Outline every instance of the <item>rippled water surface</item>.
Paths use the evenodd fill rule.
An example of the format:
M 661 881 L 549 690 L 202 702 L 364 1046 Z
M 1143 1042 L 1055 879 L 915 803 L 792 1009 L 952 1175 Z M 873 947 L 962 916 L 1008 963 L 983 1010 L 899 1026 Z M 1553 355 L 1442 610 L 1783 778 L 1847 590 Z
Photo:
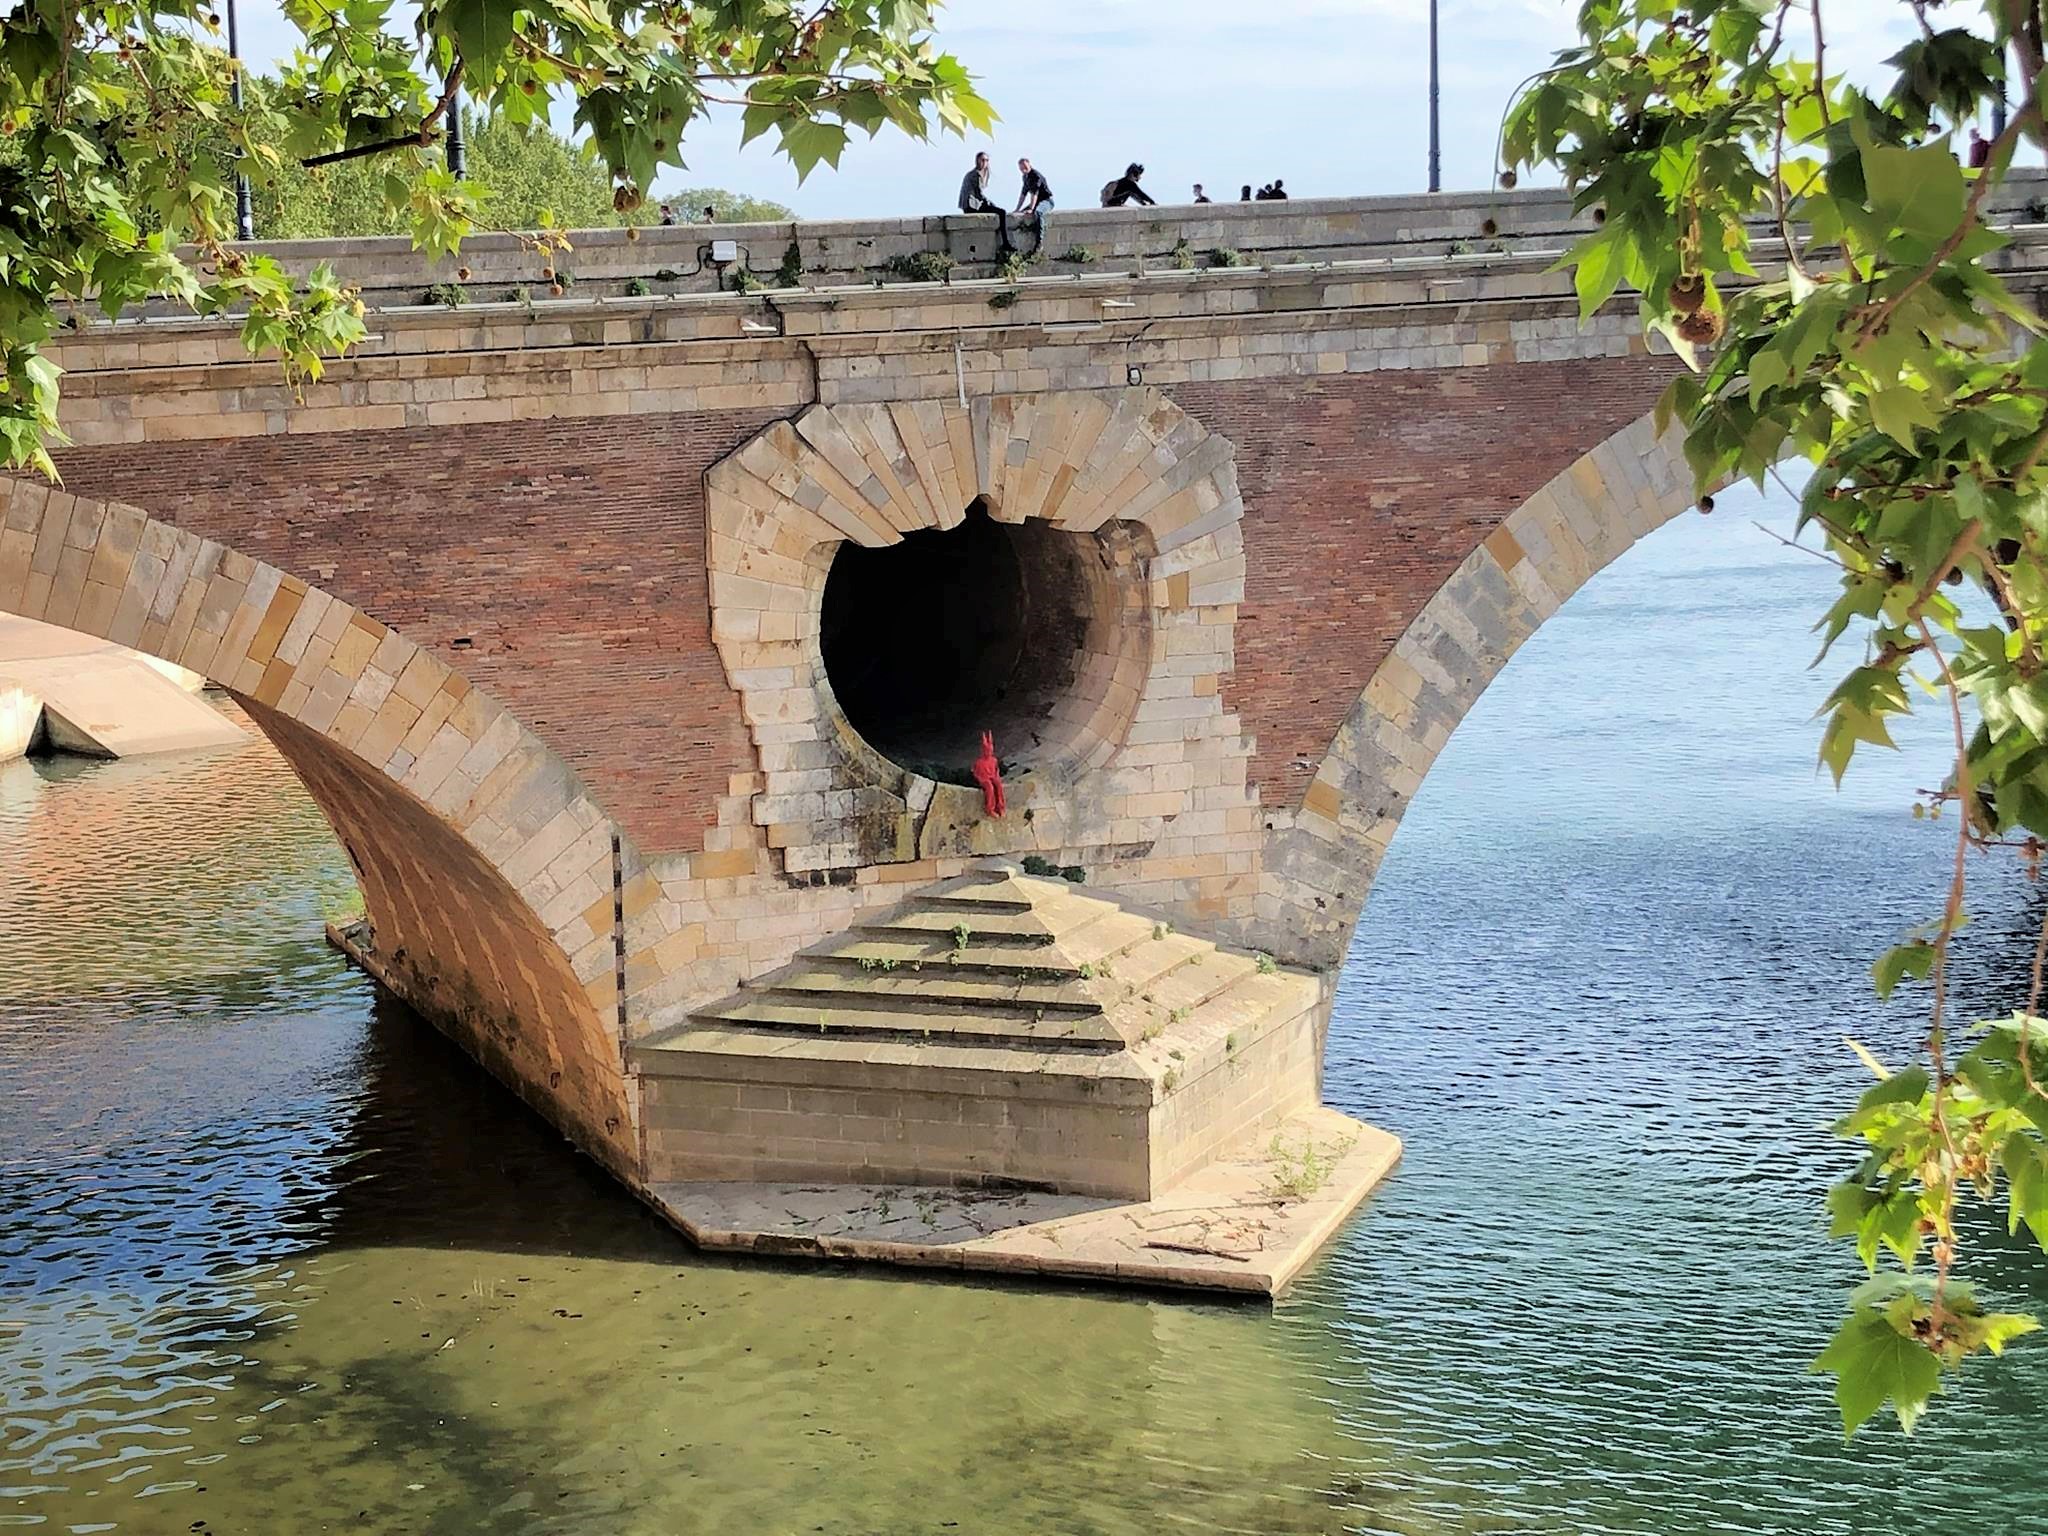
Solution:
M 1879 1429 L 1845 1448 L 1811 1360 L 1851 1272 L 1813 1214 L 1843 1157 L 1821 1128 L 1859 1076 L 1838 1036 L 1906 1040 L 1912 1015 L 1877 1007 L 1860 977 L 1884 933 L 1932 910 L 1941 834 L 1902 814 L 1913 786 L 1939 775 L 1928 749 L 1859 770 L 1841 796 L 1814 778 L 1806 619 L 1829 572 L 1722 514 L 1670 528 L 1593 583 L 1511 665 L 1450 746 L 1393 846 L 1349 962 L 1329 1059 L 1329 1097 L 1407 1138 L 1404 1165 L 1277 1310 L 720 1263 L 691 1253 L 409 1014 L 339 967 L 318 930 L 353 898 L 343 855 L 268 749 L 151 762 L 0 764 L 0 1525 L 77 1532 L 988 1532 L 1785 1533 L 2048 1531 L 2048 1345 L 1972 1373 L 1911 1442 Z M 1986 1007 L 2010 1002 L 2038 912 L 2030 892 L 1986 872 L 1969 983 Z M 2042 1262 L 1986 1233 L 1983 1280 L 2004 1300 L 2048 1307 Z

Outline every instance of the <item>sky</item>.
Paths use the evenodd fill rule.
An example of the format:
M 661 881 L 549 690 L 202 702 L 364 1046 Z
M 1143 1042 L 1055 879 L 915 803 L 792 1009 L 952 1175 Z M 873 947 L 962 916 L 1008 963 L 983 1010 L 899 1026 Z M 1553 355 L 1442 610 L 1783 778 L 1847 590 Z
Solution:
M 1426 186 L 1428 0 L 951 0 L 940 13 L 938 39 L 973 71 L 1002 118 L 992 140 L 941 137 L 925 145 L 894 133 L 852 144 L 837 173 L 822 167 L 803 184 L 763 140 L 740 152 L 736 113 L 696 124 L 686 145 L 690 169 L 664 176 L 656 191 L 703 184 L 773 198 L 812 218 L 900 216 L 949 211 L 975 149 L 990 149 L 1006 189 L 1018 155 L 1030 156 L 1066 207 L 1091 206 L 1101 185 L 1134 159 L 1147 165 L 1146 186 L 1161 202 L 1188 201 L 1196 180 L 1217 200 L 1235 199 L 1242 185 L 1282 178 L 1295 197 L 1421 192 Z M 1519 83 L 1572 41 L 1576 5 L 1550 0 L 1443 0 L 1440 24 L 1443 185 L 1450 192 L 1489 185 L 1501 113 Z M 1829 63 L 1862 80 L 1882 79 L 1881 60 L 1910 36 L 1912 12 L 1898 0 L 1829 0 Z M 240 0 L 243 51 L 259 67 L 286 51 L 294 34 L 269 0 Z

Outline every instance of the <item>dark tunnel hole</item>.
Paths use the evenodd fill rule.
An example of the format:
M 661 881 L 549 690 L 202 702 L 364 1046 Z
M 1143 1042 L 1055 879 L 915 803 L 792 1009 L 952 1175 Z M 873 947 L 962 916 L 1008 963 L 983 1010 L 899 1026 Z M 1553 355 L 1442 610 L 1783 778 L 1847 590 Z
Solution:
M 1037 766 L 1069 744 L 1072 722 L 1087 713 L 1086 681 L 1104 670 L 1090 664 L 1096 657 L 1114 657 L 1119 608 L 1101 539 L 1039 522 L 1001 523 L 978 498 L 954 529 L 913 531 L 895 545 L 879 548 L 843 543 L 828 573 L 822 604 L 821 644 L 826 674 L 845 717 L 868 745 L 900 766 L 949 783 L 969 784 L 982 731 L 991 731 L 1006 773 Z

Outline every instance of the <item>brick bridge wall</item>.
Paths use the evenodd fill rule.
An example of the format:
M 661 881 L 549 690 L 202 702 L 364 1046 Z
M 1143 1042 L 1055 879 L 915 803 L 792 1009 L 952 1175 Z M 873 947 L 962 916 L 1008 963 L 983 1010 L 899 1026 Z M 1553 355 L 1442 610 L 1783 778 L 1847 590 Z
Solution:
M 816 773 L 821 796 L 870 793 L 791 751 L 816 722 L 750 715 L 752 694 L 803 703 L 776 667 L 712 644 L 723 602 L 727 637 L 769 635 L 748 606 L 790 601 L 800 643 L 805 571 L 831 552 L 810 533 L 749 555 L 783 571 L 780 598 L 752 578 L 711 586 L 706 519 L 749 516 L 733 464 L 761 463 L 756 494 L 847 499 L 828 522 L 926 526 L 888 509 L 934 441 L 915 420 L 1010 424 L 1003 463 L 985 439 L 951 445 L 958 481 L 1014 474 L 1041 499 L 1053 464 L 1133 462 L 1083 440 L 1106 416 L 1148 458 L 1125 484 L 1154 538 L 1197 525 L 1203 576 L 1152 579 L 1155 693 L 1070 811 L 1087 835 L 1045 843 L 1015 818 L 990 845 L 1086 864 L 1090 882 L 1164 907 L 1187 926 L 1334 971 L 1385 846 L 1436 751 L 1512 650 L 1590 574 L 1690 498 L 1671 444 L 1652 441 L 1642 417 L 1675 363 L 1652 354 L 1622 304 L 1582 325 L 1552 246 L 1420 262 L 1408 254 L 1249 269 L 1117 271 L 1025 280 L 602 300 L 378 314 L 375 338 L 295 397 L 221 325 L 167 321 L 87 327 L 64 340 L 69 491 L 138 504 L 178 530 L 216 540 L 359 608 L 474 683 L 575 780 L 575 847 L 620 838 L 623 881 L 611 892 L 606 868 L 506 876 L 539 923 L 561 955 L 539 992 L 584 991 L 547 1038 L 594 1040 L 573 1080 L 616 1083 L 616 1041 L 594 1030 L 611 982 L 610 898 L 620 902 L 627 1036 L 659 1027 L 921 882 L 955 872 L 979 839 L 842 863 L 795 861 L 774 777 Z M 556 1118 L 619 1160 L 631 1095 L 608 1089 Z M 378 785 L 284 731 L 309 777 L 336 804 L 377 807 Z M 1998 258 L 2027 290 L 2041 285 L 2043 232 L 2029 230 Z M 828 467 L 755 452 L 768 436 Z M 824 406 L 808 448 L 791 435 Z M 508 996 L 533 980 L 500 967 Z M 537 1060 L 510 1072 L 533 1091 Z
M 594 421 L 554 421 L 71 449 L 59 460 L 69 490 L 122 500 L 313 580 L 428 645 L 502 700 L 575 768 L 648 854 L 698 852 L 732 778 L 753 768 L 748 738 L 709 636 L 703 474 L 780 412 L 717 411 Z M 1169 386 L 1174 402 L 1235 444 L 1245 505 L 1246 591 L 1239 622 L 1237 671 L 1225 699 L 1257 741 L 1252 776 L 1270 805 L 1297 801 L 1338 726 L 1395 640 L 1476 543 L 1552 475 L 1642 413 L 1669 364 L 1636 358 Z

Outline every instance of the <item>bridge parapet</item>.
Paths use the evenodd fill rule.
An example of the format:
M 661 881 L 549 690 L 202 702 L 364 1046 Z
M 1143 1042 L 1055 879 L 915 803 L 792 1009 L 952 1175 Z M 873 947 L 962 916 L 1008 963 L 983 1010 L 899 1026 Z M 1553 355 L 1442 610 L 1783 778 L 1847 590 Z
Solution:
M 260 242 L 254 247 L 295 271 L 328 262 L 378 311 L 448 307 L 428 291 L 459 285 L 466 304 L 535 306 L 578 300 L 728 294 L 742 271 L 756 288 L 780 292 L 901 284 L 918 257 L 963 278 L 989 275 L 997 258 L 994 220 L 986 215 L 947 214 L 915 218 L 687 225 L 574 231 L 572 250 L 556 259 L 566 292 L 554 300 L 541 257 L 512 234 L 474 236 L 455 259 L 427 260 L 403 237 Z M 1560 188 L 1122 208 L 1054 208 L 1043 260 L 1028 268 L 1032 277 L 1158 274 L 1236 264 L 1263 267 L 1359 262 L 1430 268 L 1458 258 L 1528 254 L 1543 266 L 1593 224 Z M 2001 224 L 2048 223 L 2048 173 L 2014 173 L 1988 200 L 1988 217 Z M 732 260 L 714 261 L 714 242 L 731 242 Z

